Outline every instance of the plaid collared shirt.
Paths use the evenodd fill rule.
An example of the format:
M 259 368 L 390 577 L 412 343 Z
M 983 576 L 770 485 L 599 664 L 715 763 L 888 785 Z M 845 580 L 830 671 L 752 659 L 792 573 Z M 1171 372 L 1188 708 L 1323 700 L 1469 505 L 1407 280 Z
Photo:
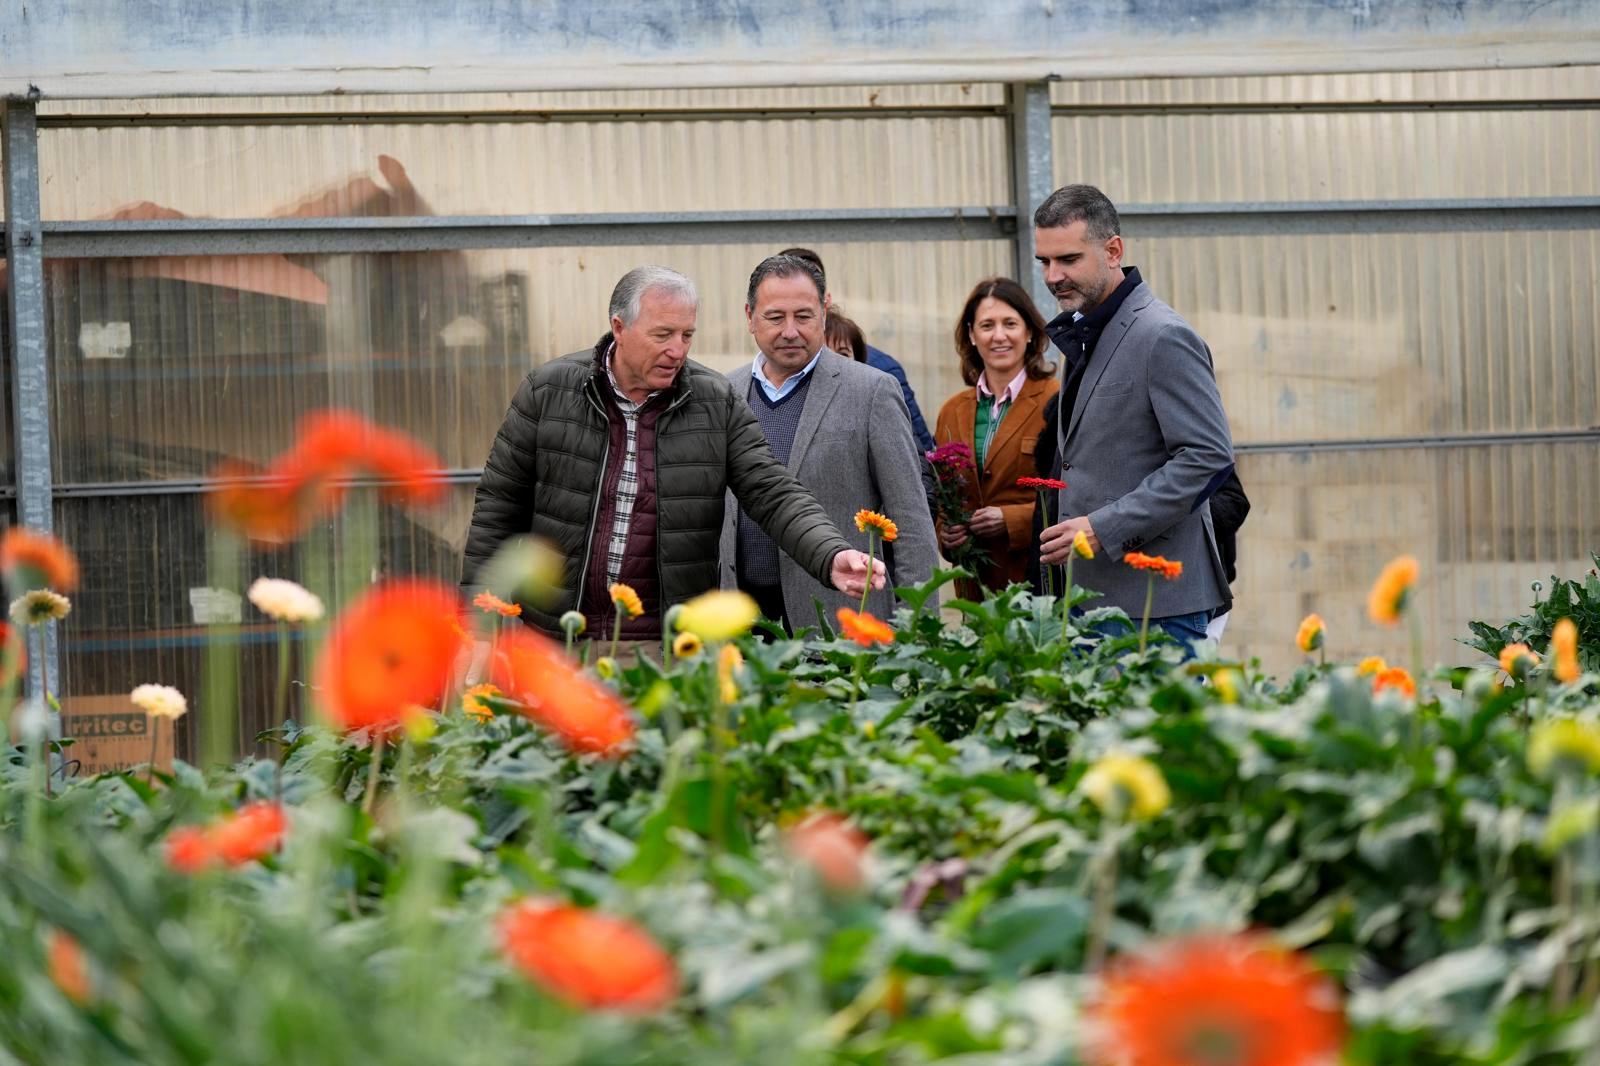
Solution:
M 606 353 L 604 365 L 616 402 L 625 422 L 626 434 L 626 448 L 613 502 L 613 521 L 608 544 L 606 571 L 608 589 L 618 581 L 622 569 L 638 487 L 637 464 L 637 433 L 639 412 L 657 393 L 651 392 L 643 403 L 634 402 L 620 387 L 612 368 L 613 347 Z

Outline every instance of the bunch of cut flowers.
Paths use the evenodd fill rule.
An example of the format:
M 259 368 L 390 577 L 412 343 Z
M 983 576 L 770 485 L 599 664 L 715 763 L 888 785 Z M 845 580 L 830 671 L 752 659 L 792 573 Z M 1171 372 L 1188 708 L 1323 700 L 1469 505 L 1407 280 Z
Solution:
M 924 454 L 935 477 L 934 500 L 939 521 L 948 526 L 963 525 L 969 522 L 972 516 L 966 505 L 967 474 L 976 472 L 973 452 L 967 444 L 952 441 L 941 445 Z M 955 565 L 976 573 L 979 567 L 988 565 L 991 561 L 988 551 L 981 546 L 974 537 L 969 536 L 960 546 L 943 550 L 946 557 Z

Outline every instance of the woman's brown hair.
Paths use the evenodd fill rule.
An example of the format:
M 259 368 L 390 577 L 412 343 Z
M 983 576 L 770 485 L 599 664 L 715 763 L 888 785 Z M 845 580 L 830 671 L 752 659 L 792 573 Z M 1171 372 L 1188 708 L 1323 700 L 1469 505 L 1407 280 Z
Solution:
M 1024 364 L 1028 379 L 1041 379 L 1053 376 L 1056 370 L 1055 364 L 1046 361 L 1044 353 L 1049 340 L 1045 332 L 1046 322 L 1024 289 L 1014 280 L 1003 277 L 992 277 L 979 282 L 968 297 L 954 331 L 956 348 L 961 360 L 962 378 L 967 385 L 976 385 L 984 369 L 981 357 L 970 335 L 978 307 L 986 299 L 992 297 L 1012 307 L 1024 321 L 1030 333 Z
M 851 356 L 855 361 L 865 363 L 867 359 L 867 346 L 863 335 L 858 325 L 851 319 L 842 314 L 836 308 L 829 311 L 825 327 L 825 341 L 830 349 L 841 352 L 841 342 L 848 343 L 851 351 Z

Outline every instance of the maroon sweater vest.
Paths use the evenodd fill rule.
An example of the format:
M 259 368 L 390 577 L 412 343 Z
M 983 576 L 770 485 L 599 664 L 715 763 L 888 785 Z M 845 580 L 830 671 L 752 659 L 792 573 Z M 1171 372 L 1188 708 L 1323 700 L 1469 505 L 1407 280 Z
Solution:
M 639 594 L 644 609 L 640 617 L 622 620 L 621 638 L 625 640 L 659 640 L 661 636 L 661 596 L 657 538 L 658 516 L 657 508 L 656 421 L 671 399 L 665 390 L 649 400 L 639 412 L 636 434 L 636 472 L 638 484 L 619 582 L 630 586 Z M 627 432 L 624 418 L 608 388 L 601 390 L 606 399 L 609 422 L 609 445 L 591 537 L 581 607 L 587 623 L 586 635 L 597 642 L 611 639 L 617 615 L 609 594 L 606 572 L 617 489 L 626 452 Z

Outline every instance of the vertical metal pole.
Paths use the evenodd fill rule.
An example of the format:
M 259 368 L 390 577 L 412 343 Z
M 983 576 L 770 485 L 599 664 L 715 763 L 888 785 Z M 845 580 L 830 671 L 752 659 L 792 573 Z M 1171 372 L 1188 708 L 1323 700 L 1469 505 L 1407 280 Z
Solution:
M 1008 83 L 1006 96 L 1012 154 L 1013 198 L 1017 213 L 1015 277 L 1031 295 L 1046 320 L 1055 317 L 1057 307 L 1033 258 L 1032 213 L 1054 188 L 1052 125 L 1048 82 Z
M 46 532 L 53 528 L 47 331 L 40 210 L 40 182 L 35 103 L 31 100 L 8 99 L 4 102 L 3 123 L 4 155 L 5 249 L 8 268 L 8 293 L 13 421 L 18 524 Z M 56 623 L 50 623 L 42 629 L 43 647 L 29 662 L 29 692 L 41 693 L 45 666 L 59 696 L 61 689 Z

